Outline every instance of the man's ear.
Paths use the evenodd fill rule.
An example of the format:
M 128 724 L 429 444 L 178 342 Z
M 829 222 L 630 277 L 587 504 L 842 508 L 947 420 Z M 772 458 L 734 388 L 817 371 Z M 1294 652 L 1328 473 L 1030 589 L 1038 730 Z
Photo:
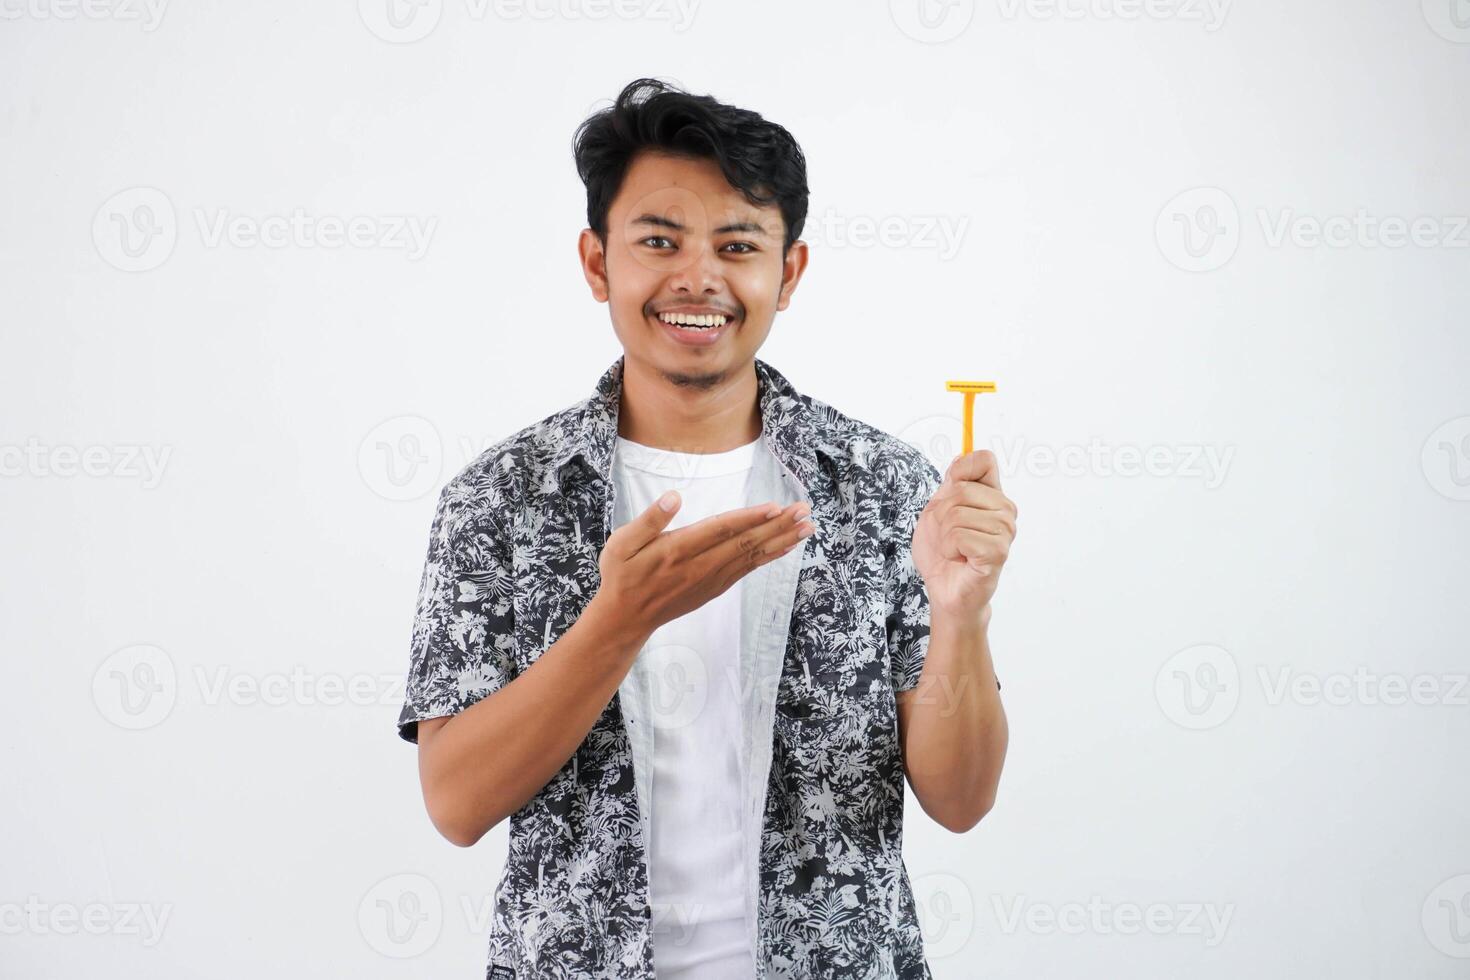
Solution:
M 609 292 L 606 265 L 606 251 L 604 245 L 592 229 L 585 227 L 579 235 L 578 246 L 579 259 L 586 280 L 597 302 L 608 302 Z
M 780 312 L 786 309 L 809 261 L 809 253 L 807 244 L 799 239 L 793 242 L 784 260 L 782 282 L 776 308 Z

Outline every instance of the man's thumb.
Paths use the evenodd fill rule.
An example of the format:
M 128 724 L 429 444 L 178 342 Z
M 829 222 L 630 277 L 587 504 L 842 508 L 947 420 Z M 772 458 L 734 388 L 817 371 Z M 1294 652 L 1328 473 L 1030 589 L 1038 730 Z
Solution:
M 636 522 L 636 526 L 629 542 L 629 554 L 635 553 L 658 537 L 669 523 L 681 504 L 681 498 L 677 491 L 668 490 L 642 513 Z
M 616 543 L 611 536 L 608 543 L 624 558 L 629 558 L 640 551 L 659 536 L 670 521 L 682 502 L 677 492 L 670 489 L 638 516 L 617 529 L 615 533 Z

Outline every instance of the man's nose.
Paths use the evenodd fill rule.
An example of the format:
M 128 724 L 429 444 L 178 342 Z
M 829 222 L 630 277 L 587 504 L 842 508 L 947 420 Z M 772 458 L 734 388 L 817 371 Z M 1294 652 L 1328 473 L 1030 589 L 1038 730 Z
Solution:
M 686 252 L 691 257 L 670 276 L 670 288 L 676 292 L 697 293 L 719 293 L 723 287 L 723 278 L 718 259 L 713 247 L 708 244 L 703 244 L 691 252 Z

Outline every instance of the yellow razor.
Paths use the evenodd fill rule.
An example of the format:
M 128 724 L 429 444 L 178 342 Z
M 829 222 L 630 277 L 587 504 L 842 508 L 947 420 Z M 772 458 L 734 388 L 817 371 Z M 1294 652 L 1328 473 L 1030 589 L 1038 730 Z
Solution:
M 973 448 L 973 406 L 975 394 L 996 392 L 996 383 L 987 381 L 946 381 L 946 390 L 964 393 L 963 415 L 963 437 L 962 454 L 969 454 Z

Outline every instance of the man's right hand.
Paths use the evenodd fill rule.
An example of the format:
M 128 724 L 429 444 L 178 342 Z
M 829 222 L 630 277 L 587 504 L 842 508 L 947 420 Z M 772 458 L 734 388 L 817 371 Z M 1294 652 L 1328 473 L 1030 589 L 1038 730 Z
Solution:
M 774 502 L 717 514 L 673 531 L 664 531 L 683 501 L 672 491 L 675 506 L 666 512 L 656 503 L 611 533 L 599 558 L 601 584 L 598 594 L 637 635 L 650 635 L 656 628 L 704 605 L 754 569 L 786 555 L 815 530 L 805 501 L 780 507 Z
M 808 507 L 802 502 L 782 508 L 773 503 L 719 514 L 670 532 L 664 531 L 679 506 L 667 512 L 655 505 L 610 535 L 599 559 L 602 581 L 598 593 L 570 628 L 511 681 L 453 716 L 419 720 L 420 775 L 426 806 L 436 827 L 448 840 L 467 848 L 482 838 L 486 831 L 527 804 L 570 759 L 610 702 L 642 646 L 657 627 L 708 602 L 752 570 L 789 552 L 809 533 Z

